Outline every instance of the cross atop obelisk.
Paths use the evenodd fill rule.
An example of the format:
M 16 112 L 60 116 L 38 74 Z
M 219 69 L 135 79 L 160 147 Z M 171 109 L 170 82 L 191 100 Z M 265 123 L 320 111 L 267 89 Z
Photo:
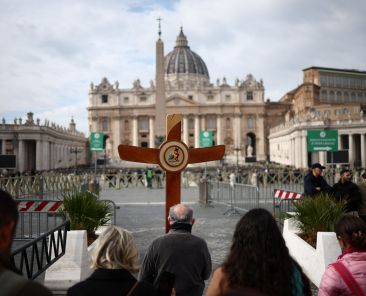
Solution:
M 158 19 L 159 25 L 159 38 L 156 42 L 156 73 L 155 82 L 156 86 L 155 95 L 156 96 L 155 103 L 155 135 L 160 137 L 164 136 L 165 132 L 166 103 L 165 88 L 165 82 L 164 59 L 164 44 L 160 37 L 161 37 L 161 20 L 160 16 Z
M 166 215 L 165 219 L 166 223 L 166 231 L 169 231 L 169 224 L 167 220 L 170 207 L 176 204 L 180 203 L 181 189 L 181 171 L 190 163 L 196 163 L 217 160 L 221 159 L 224 155 L 225 149 L 224 145 L 202 148 L 188 148 L 186 144 L 181 141 L 181 118 L 180 114 L 171 114 L 166 117 L 166 141 L 161 144 L 159 148 L 144 148 L 125 145 L 119 145 L 118 150 L 121 159 L 129 161 L 145 163 L 157 164 L 166 171 Z

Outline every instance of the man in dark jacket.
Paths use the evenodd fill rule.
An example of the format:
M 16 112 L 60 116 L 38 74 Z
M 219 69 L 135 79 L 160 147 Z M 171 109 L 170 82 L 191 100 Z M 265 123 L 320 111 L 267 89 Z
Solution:
M 356 184 L 351 181 L 352 175 L 349 169 L 345 169 L 340 172 L 341 177 L 338 183 L 334 184 L 333 189 L 335 196 L 336 200 L 339 201 L 342 199 L 346 199 L 345 212 L 350 213 L 357 214 L 358 208 L 361 201 L 361 194 L 359 189 Z
M 332 193 L 332 188 L 325 180 L 322 175 L 322 171 L 326 168 L 319 163 L 314 163 L 311 168 L 311 170 L 304 178 L 304 195 L 306 196 L 310 196 L 312 197 L 322 192 L 331 193 Z
M 50 296 L 52 295 L 50 291 L 38 283 L 29 280 L 19 275 L 10 262 L 10 251 L 18 217 L 18 213 L 15 201 L 13 199 L 8 193 L 0 189 L 0 295 L 5 296 L 25 296 L 29 295 L 46 296 Z
M 203 239 L 191 234 L 191 228 L 195 221 L 193 217 L 193 210 L 185 204 L 178 204 L 170 209 L 168 220 L 172 229 L 165 235 L 155 239 L 149 247 L 147 253 L 144 257 L 139 277 L 140 281 L 146 281 L 152 283 L 157 288 L 159 284 L 159 277 L 165 272 L 169 272 L 175 274 L 175 282 L 174 286 L 177 296 L 201 296 L 205 287 L 204 280 L 208 279 L 211 273 L 211 258 L 206 243 Z

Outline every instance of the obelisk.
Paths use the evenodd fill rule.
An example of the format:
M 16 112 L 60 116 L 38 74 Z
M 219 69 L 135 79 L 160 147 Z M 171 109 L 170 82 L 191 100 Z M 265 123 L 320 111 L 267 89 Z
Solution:
M 155 112 L 155 138 L 156 142 L 161 142 L 155 144 L 161 145 L 159 144 L 165 140 L 165 131 L 166 109 L 165 82 L 164 59 L 164 44 L 161 38 L 161 20 L 160 16 L 158 19 L 159 25 L 159 30 L 158 32 L 159 38 L 156 43 L 156 74 L 155 79 L 156 89 L 155 93 L 156 97 Z

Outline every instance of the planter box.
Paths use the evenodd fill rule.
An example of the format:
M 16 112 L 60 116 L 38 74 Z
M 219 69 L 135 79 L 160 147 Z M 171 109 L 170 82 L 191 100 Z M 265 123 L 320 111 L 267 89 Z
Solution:
M 90 265 L 87 244 L 87 235 L 85 230 L 80 230 L 76 231 L 70 231 L 67 233 L 66 250 L 65 254 L 46 271 L 45 280 L 44 284 L 52 291 L 54 295 L 65 295 L 68 288 L 90 276 L 92 272 Z
M 336 260 L 341 253 L 341 251 L 334 232 L 317 232 L 317 242 L 316 249 L 314 248 L 298 236 L 299 230 L 297 223 L 293 218 L 284 221 L 283 236 L 291 256 L 297 261 L 302 268 L 304 272 L 315 285 L 319 287 L 322 276 L 325 270 L 329 264 Z

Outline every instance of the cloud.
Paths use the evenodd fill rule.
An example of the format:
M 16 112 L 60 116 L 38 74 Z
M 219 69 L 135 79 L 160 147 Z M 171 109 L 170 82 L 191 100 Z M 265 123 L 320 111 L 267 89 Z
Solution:
M 302 82 L 302 69 L 313 65 L 340 68 L 366 69 L 364 50 L 366 46 L 366 21 L 363 14 L 366 8 L 366 2 L 361 0 L 342 1 L 338 0 L 309 1 L 303 0 L 260 0 L 252 1 L 230 0 L 226 1 L 212 0 L 151 1 L 113 0 L 104 1 L 90 0 L 71 1 L 12 0 L 3 2 L 0 14 L 0 35 L 2 42 L 0 53 L 0 116 L 12 121 L 14 117 L 25 116 L 26 112 L 32 111 L 40 117 L 48 116 L 59 124 L 67 126 L 73 112 L 78 128 L 87 133 L 87 118 L 88 90 L 90 82 L 99 83 L 102 77 L 106 77 L 112 82 L 118 80 L 122 88 L 131 87 L 134 79 L 139 78 L 145 86 L 155 77 L 155 42 L 157 38 L 157 17 L 162 16 L 162 31 L 166 54 L 173 49 L 180 26 L 184 27 L 191 49 L 201 56 L 207 65 L 212 82 L 225 76 L 232 85 L 236 77 L 243 78 L 250 72 L 258 79 L 263 78 L 267 97 L 276 100 Z

